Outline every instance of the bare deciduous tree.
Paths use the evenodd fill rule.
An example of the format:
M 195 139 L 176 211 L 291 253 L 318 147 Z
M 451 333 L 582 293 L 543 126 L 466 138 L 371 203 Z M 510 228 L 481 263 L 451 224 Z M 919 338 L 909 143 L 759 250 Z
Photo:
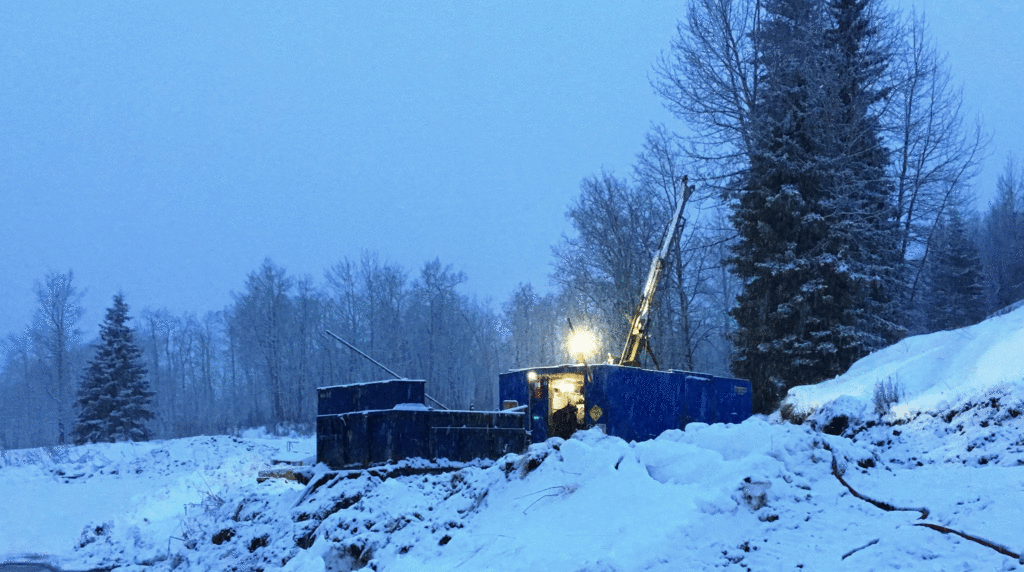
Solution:
M 561 335 L 557 326 L 565 320 L 554 295 L 541 296 L 536 292 L 531 284 L 520 284 L 503 307 L 503 325 L 507 331 L 506 350 L 507 368 L 517 368 L 534 367 L 554 364 L 560 355 Z
M 566 214 L 576 231 L 575 237 L 566 237 L 553 249 L 556 259 L 553 280 L 581 305 L 580 311 L 591 316 L 614 339 L 624 339 L 615 332 L 624 331 L 640 295 L 651 261 L 650 253 L 655 251 L 664 228 L 655 212 L 658 206 L 654 193 L 644 192 L 607 172 L 600 176 L 587 178 L 581 184 L 581 192 Z
M 687 122 L 692 134 L 688 138 L 687 152 L 695 167 L 690 176 L 724 188 L 747 164 L 751 146 L 751 112 L 758 94 L 759 60 L 754 55 L 756 36 L 759 30 L 762 9 L 760 0 L 692 0 L 688 5 L 685 18 L 677 24 L 677 34 L 668 53 L 660 58 L 655 67 L 656 77 L 654 87 L 664 100 L 667 108 L 677 117 Z
M 954 85 L 945 59 L 929 41 L 924 18 L 912 13 L 907 26 L 899 28 L 901 45 L 896 54 L 890 80 L 894 85 L 886 111 L 887 130 L 893 151 L 892 175 L 896 181 L 894 202 L 900 230 L 900 255 L 909 263 L 905 299 L 910 309 L 915 304 L 927 258 L 933 245 L 936 226 L 951 207 L 964 205 L 970 180 L 977 174 L 989 140 L 978 121 L 968 124 L 963 105 L 962 91 Z
M 73 397 L 72 376 L 71 372 L 73 364 L 71 358 L 73 348 L 80 342 L 81 332 L 77 325 L 83 313 L 80 303 L 82 294 L 76 291 L 73 281 L 73 273 L 70 269 L 67 273 L 49 273 L 43 283 L 37 283 L 35 289 L 38 304 L 33 331 L 47 369 L 48 379 L 47 393 L 56 405 L 57 442 L 64 443 L 66 430 L 70 430 L 71 404 Z

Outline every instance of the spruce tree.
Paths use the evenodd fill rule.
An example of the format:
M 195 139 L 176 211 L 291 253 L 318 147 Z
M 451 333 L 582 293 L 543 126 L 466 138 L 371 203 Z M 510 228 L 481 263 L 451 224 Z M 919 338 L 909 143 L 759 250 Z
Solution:
M 850 289 L 852 306 L 843 310 L 850 314 L 839 318 L 841 323 L 852 328 L 853 342 L 847 349 L 848 358 L 841 360 L 841 373 L 859 357 L 893 343 L 905 334 L 898 305 L 902 268 L 895 208 L 892 202 L 893 184 L 886 174 L 890 154 L 882 142 L 878 107 L 891 90 L 884 82 L 884 74 L 892 56 L 879 32 L 873 0 L 830 0 L 827 4 L 830 26 L 824 33 L 828 78 L 824 83 L 828 92 L 829 127 L 822 135 L 828 169 L 830 244 L 825 248 L 842 261 L 843 288 Z
M 148 440 L 149 434 L 144 422 L 155 417 L 148 406 L 153 395 L 145 378 L 146 370 L 142 365 L 141 350 L 134 344 L 132 331 L 126 324 L 128 307 L 119 293 L 100 326 L 101 344 L 97 347 L 95 356 L 88 364 L 78 394 L 79 419 L 73 431 L 75 443 L 99 442 L 135 441 Z
M 969 235 L 964 221 L 958 210 L 953 209 L 937 230 L 938 238 L 934 257 L 931 262 L 929 276 L 930 293 L 926 313 L 930 331 L 951 330 L 978 323 L 984 316 L 984 287 L 982 266 L 977 248 Z
M 821 121 L 822 106 L 819 76 L 823 22 L 818 0 L 766 0 L 766 17 L 756 42 L 763 75 L 753 120 L 750 162 L 733 206 L 731 219 L 739 234 L 730 263 L 745 284 L 733 311 L 738 327 L 734 335 L 733 373 L 750 379 L 754 386 L 755 411 L 770 411 L 790 386 L 814 381 L 812 348 L 804 334 L 815 305 L 824 302 L 814 250 L 828 234 L 821 208 L 823 184 L 819 162 L 820 150 L 814 138 L 814 126 Z
M 733 314 L 739 325 L 734 335 L 733 373 L 751 379 L 755 390 L 755 411 L 770 412 L 790 387 L 818 382 L 843 373 L 856 359 L 899 338 L 892 298 L 898 286 L 898 243 L 885 173 L 887 154 L 881 142 L 879 123 L 871 109 L 885 94 L 878 87 L 888 56 L 874 47 L 868 0 L 765 0 L 766 16 L 755 40 L 762 76 L 752 121 L 750 162 L 733 205 L 732 220 L 739 234 L 730 262 L 745 284 Z
M 1010 157 L 997 181 L 997 195 L 990 205 L 985 217 L 982 241 L 982 256 L 986 274 L 991 282 L 991 298 L 989 305 L 992 310 L 997 310 L 1024 299 L 1024 169 L 1020 168 L 1014 158 Z

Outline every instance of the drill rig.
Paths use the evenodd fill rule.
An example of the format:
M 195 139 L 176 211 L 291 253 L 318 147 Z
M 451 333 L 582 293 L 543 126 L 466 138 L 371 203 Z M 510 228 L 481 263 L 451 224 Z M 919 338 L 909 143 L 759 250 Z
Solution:
M 681 181 L 681 197 L 674 214 L 667 227 L 660 247 L 651 264 L 640 301 L 631 319 L 629 330 L 623 350 L 616 364 L 633 367 L 640 367 L 639 357 L 641 352 L 645 351 L 650 355 L 656 370 L 661 368 L 649 344 L 648 328 L 650 321 L 650 312 L 659 279 L 666 264 L 666 260 L 674 242 L 678 239 L 686 222 L 682 215 L 684 209 L 695 188 L 688 185 L 688 179 L 685 175 Z
M 554 436 L 567 438 L 576 430 L 598 427 L 607 434 L 634 441 L 650 439 L 669 429 L 681 429 L 691 422 L 716 423 L 738 423 L 750 416 L 752 408 L 750 381 L 679 370 L 662 371 L 650 348 L 648 333 L 654 296 L 670 252 L 685 225 L 683 210 L 695 189 L 684 176 L 681 181 L 680 198 L 650 267 L 640 300 L 631 318 L 625 345 L 619 360 L 609 359 L 610 363 L 588 365 L 582 356 L 576 359 L 580 363 L 515 370 L 499 375 L 499 395 L 504 409 L 526 412 L 526 429 L 532 443 Z M 640 354 L 646 351 L 654 362 L 655 370 L 641 369 Z

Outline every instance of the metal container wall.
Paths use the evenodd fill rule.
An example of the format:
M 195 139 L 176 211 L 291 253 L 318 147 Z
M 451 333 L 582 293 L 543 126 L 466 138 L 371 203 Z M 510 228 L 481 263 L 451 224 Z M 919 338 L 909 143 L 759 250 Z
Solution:
M 427 409 L 392 409 L 396 405 L 410 403 L 409 396 L 419 394 L 421 406 L 424 381 L 398 383 L 391 381 L 319 389 L 319 414 L 317 418 L 317 460 L 334 469 L 361 468 L 410 458 L 441 459 L 463 462 L 478 458 L 497 458 L 511 452 L 522 452 L 528 443 L 524 427 L 525 415 L 521 412 L 440 411 Z M 352 407 L 365 407 L 373 409 L 341 411 Z
M 632 442 L 653 438 L 666 429 L 680 427 L 679 413 L 682 402 L 682 384 L 666 372 L 651 371 L 634 368 L 601 365 L 592 367 L 592 381 L 586 389 L 588 422 L 594 424 L 603 423 L 607 433 Z
M 680 371 L 658 371 L 604 364 L 590 366 L 566 365 L 514 371 L 499 375 L 499 399 L 504 400 L 512 399 L 529 406 L 527 413 L 530 417 L 531 441 L 540 442 L 550 435 L 548 424 L 548 380 L 571 374 L 587 376 L 584 386 L 585 427 L 602 426 L 607 433 L 631 441 L 651 439 L 668 429 L 681 429 L 691 422 L 715 423 L 719 422 L 738 423 L 749 417 L 752 411 L 751 385 L 748 381 Z
M 424 404 L 425 380 L 417 380 L 395 379 L 364 383 L 318 388 L 318 415 L 346 413 L 356 411 L 393 409 L 396 405 L 408 403 Z

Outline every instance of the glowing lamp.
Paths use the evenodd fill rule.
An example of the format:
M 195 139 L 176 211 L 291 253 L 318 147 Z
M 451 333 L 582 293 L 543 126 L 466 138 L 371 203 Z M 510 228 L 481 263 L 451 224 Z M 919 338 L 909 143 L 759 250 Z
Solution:
M 567 341 L 567 346 L 569 353 L 581 362 L 586 362 L 588 356 L 592 355 L 596 350 L 596 340 L 592 333 L 588 331 L 580 329 L 575 329 L 570 335 Z

